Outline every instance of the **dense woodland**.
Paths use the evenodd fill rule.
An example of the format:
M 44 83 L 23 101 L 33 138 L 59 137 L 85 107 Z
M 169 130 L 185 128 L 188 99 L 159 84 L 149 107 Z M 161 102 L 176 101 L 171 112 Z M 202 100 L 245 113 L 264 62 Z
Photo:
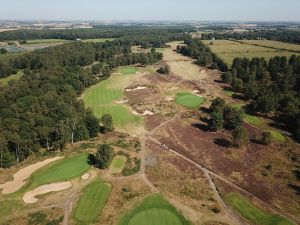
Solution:
M 175 34 L 180 34 L 186 32 L 191 32 L 195 30 L 192 26 L 99 26 L 95 28 L 85 29 L 69 29 L 61 30 L 63 29 L 53 30 L 46 29 L 40 30 L 31 30 L 27 29 L 2 32 L 0 34 L 0 41 L 20 40 L 41 39 L 64 39 L 68 40 L 85 39 L 108 38 L 115 38 L 128 37 L 145 36 L 152 35 L 164 37 Z
M 108 77 L 112 69 L 122 65 L 137 64 L 141 64 L 145 65 L 153 63 L 162 59 L 162 54 L 156 52 L 154 47 L 150 53 L 131 53 L 130 45 L 125 44 L 121 41 L 117 41 L 102 43 L 88 43 L 74 42 L 33 52 L 20 56 L 6 64 L 2 64 L 2 77 L 8 75 L 7 71 L 3 69 L 3 65 L 11 67 L 10 70 L 15 70 L 24 69 L 24 76 L 19 80 L 10 82 L 8 86 L 1 86 L 0 91 L 0 167 L 7 167 L 28 157 L 32 152 L 36 152 L 42 147 L 52 150 L 61 149 L 68 143 L 95 137 L 99 131 L 99 121 L 90 111 L 85 109 L 83 102 L 77 98 L 83 91 L 87 87 Z M 91 67 L 85 67 L 89 65 L 94 65 Z
M 185 45 L 177 47 L 177 52 L 178 52 L 186 56 L 192 57 L 193 58 L 197 60 L 196 63 L 201 66 L 208 66 L 214 69 L 219 69 L 225 73 L 228 69 L 227 65 L 225 64 L 223 60 L 219 58 L 216 54 L 212 53 L 209 47 L 208 47 L 204 44 L 198 39 L 194 39 L 190 36 L 185 36 L 184 41 Z
M 202 34 L 201 39 L 204 40 L 211 40 L 214 38 L 217 40 L 231 39 L 240 40 L 246 39 L 247 40 L 256 40 L 263 39 L 279 41 L 300 44 L 300 32 L 298 31 L 286 30 L 281 29 L 277 30 L 261 30 L 245 32 L 226 32 L 220 33 L 222 32 L 206 33 Z
M 288 59 L 285 57 L 279 57 L 271 58 L 268 62 L 262 58 L 254 58 L 250 60 L 246 58 L 238 58 L 234 59 L 231 71 L 229 71 L 222 75 L 223 81 L 230 84 L 234 91 L 241 93 L 243 98 L 251 101 L 247 109 L 253 112 L 258 112 L 270 116 L 294 134 L 296 139 L 300 141 L 300 56 L 293 55 Z

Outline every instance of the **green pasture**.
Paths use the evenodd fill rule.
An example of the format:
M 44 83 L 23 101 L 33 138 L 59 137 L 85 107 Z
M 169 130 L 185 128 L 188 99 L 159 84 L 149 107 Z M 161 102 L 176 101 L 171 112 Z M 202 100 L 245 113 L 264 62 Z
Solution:
M 121 173 L 125 165 L 126 161 L 126 157 L 124 156 L 116 156 L 113 160 L 110 167 L 111 173 L 115 174 L 117 173 Z
M 35 173 L 34 173 L 30 179 L 29 185 L 30 189 L 44 184 L 55 182 L 71 180 L 72 179 L 78 177 L 82 175 L 89 170 L 91 166 L 89 164 L 87 159 L 88 155 L 86 154 L 78 154 L 78 155 L 63 159 L 57 161 L 52 163 L 48 166 L 45 168 L 39 170 Z
M 254 205 L 248 200 L 239 194 L 237 193 L 230 193 L 226 195 L 225 199 L 226 201 L 231 207 L 245 218 L 254 224 L 259 225 L 295 225 L 294 223 L 287 219 L 278 215 L 275 215 L 267 212 L 259 208 Z
M 105 183 L 101 181 L 96 181 L 92 183 L 91 183 L 84 188 L 80 196 L 80 198 L 74 212 L 74 217 L 77 221 L 84 222 L 94 222 L 101 213 L 101 212 L 104 207 L 109 196 L 111 191 L 111 185 L 107 183 Z
M 201 96 L 194 95 L 190 93 L 177 93 L 175 98 L 175 102 L 180 105 L 185 106 L 185 107 L 193 109 L 198 107 L 204 102 L 204 98 L 200 97 Z
M 191 225 L 191 223 L 185 219 L 183 215 L 178 212 L 175 207 L 174 207 L 166 200 L 160 195 L 156 194 L 148 197 L 145 199 L 131 211 L 128 214 L 124 215 L 118 225 Z

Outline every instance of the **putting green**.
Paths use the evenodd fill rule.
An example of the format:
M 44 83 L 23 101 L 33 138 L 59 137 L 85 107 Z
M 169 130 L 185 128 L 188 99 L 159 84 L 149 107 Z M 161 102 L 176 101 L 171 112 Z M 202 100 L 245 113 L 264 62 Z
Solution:
M 177 93 L 176 96 L 175 100 L 177 104 L 187 107 L 192 109 L 197 108 L 204 102 L 204 98 L 203 98 L 199 96 L 188 93 Z
M 30 188 L 33 188 L 41 185 L 50 183 L 54 182 L 70 180 L 76 177 L 80 176 L 90 169 L 91 166 L 88 163 L 87 154 L 81 154 L 74 156 L 64 159 L 62 159 L 49 165 L 48 167 L 41 169 L 35 173 L 33 175 L 30 179 L 31 182 L 29 184 Z
M 112 173 L 118 173 L 122 172 L 124 166 L 126 162 L 126 157 L 124 156 L 116 156 L 113 160 L 111 164 L 110 169 Z
M 239 213 L 244 217 L 255 224 L 260 225 L 295 225 L 294 223 L 287 219 L 278 215 L 274 215 L 266 212 L 259 208 L 258 208 L 245 198 L 239 194 L 235 193 L 231 193 L 227 194 L 225 199 L 229 204 L 231 206 Z
M 123 217 L 118 225 L 176 225 L 191 225 L 191 223 L 186 220 L 173 206 L 160 195 L 156 194 L 148 197 L 128 214 Z
M 109 195 L 111 191 L 111 185 L 107 183 L 105 183 L 101 181 L 95 181 L 84 188 L 81 194 L 78 204 L 75 209 L 74 214 L 75 219 L 81 222 L 91 222 L 95 221 L 100 214 L 105 205 Z

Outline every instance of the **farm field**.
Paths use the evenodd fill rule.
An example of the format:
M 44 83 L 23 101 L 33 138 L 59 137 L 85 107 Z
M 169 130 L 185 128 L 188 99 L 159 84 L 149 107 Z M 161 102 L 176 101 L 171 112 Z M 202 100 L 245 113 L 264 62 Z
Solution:
M 228 204 L 248 220 L 255 224 L 260 225 L 296 225 L 287 219 L 280 216 L 271 214 L 266 212 L 259 208 L 258 208 L 246 199 L 240 195 L 236 193 L 228 193 L 225 199 L 227 200 Z
M 138 74 L 129 74 L 129 73 L 138 71 L 134 68 L 126 67 L 119 69 L 122 74 L 114 74 L 108 79 L 93 86 L 86 91 L 83 95 L 83 99 L 85 103 L 86 107 L 92 108 L 96 116 L 99 118 L 103 115 L 108 113 L 112 115 L 114 124 L 117 128 L 123 128 L 128 125 L 137 125 L 142 122 L 142 118 L 137 115 L 135 115 L 131 112 L 130 108 L 125 106 L 121 104 L 116 103 L 115 101 L 124 98 L 124 89 L 129 85 L 137 78 Z
M 143 200 L 143 202 L 138 205 L 128 214 L 123 217 L 118 225 L 141 225 L 139 224 L 148 225 L 176 225 L 191 225 L 191 223 L 186 220 L 173 206 L 160 195 L 152 195 Z
M 111 164 L 110 169 L 112 174 L 121 173 L 125 165 L 126 161 L 126 157 L 124 156 L 116 156 L 113 160 Z
M 87 157 L 87 154 L 80 154 L 64 159 L 62 159 L 49 165 L 48 167 L 41 169 L 31 176 L 29 184 L 30 188 L 33 188 L 41 185 L 50 183 L 54 182 L 70 180 L 72 179 L 80 176 L 90 169 L 91 166 L 89 165 Z
M 177 93 L 176 96 L 175 100 L 177 104 L 184 106 L 188 108 L 195 109 L 193 108 L 198 108 L 204 101 L 205 100 L 201 97 L 190 93 Z
M 8 81 L 16 80 L 20 79 L 23 75 L 23 72 L 22 71 L 18 71 L 18 73 L 16 74 L 11 75 L 5 78 L 0 79 L 0 83 L 4 84 L 2 85 L 6 85 L 10 82 Z
M 241 43 L 233 41 L 225 40 L 216 40 L 212 41 L 210 40 L 206 40 L 202 42 L 210 47 L 212 51 L 216 54 L 222 59 L 225 60 L 223 61 L 229 65 L 233 64 L 232 63 L 234 58 L 239 57 L 246 57 L 250 59 L 254 57 L 263 57 L 267 60 L 273 57 L 278 56 L 284 56 L 288 57 L 294 54 L 299 55 L 299 53 L 295 53 L 283 50 L 273 49 L 261 46 L 255 46 L 245 43 Z M 213 42 L 213 45 L 209 44 Z M 271 45 L 270 42 L 269 45 Z
M 94 222 L 101 213 L 101 212 L 104 207 L 108 197 L 109 197 L 111 190 L 111 185 L 107 183 L 100 181 L 95 181 L 86 186 L 82 191 L 80 198 L 74 212 L 74 217 L 77 221 L 82 222 Z

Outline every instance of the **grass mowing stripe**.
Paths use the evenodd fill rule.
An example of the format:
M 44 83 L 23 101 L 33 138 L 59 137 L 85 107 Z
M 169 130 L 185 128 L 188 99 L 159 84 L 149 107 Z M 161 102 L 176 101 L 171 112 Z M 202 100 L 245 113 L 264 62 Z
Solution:
M 294 223 L 289 220 L 278 215 L 274 215 L 266 212 L 252 204 L 252 203 L 238 193 L 230 193 L 226 195 L 225 199 L 229 204 L 229 205 L 233 208 L 244 217 L 255 224 L 260 225 L 295 225 Z
M 54 182 L 70 180 L 83 174 L 92 167 L 88 164 L 87 154 L 80 154 L 75 156 L 74 156 L 64 159 L 62 159 L 49 165 L 49 166 L 40 170 L 33 174 L 33 175 L 30 179 L 31 181 L 29 185 L 30 188 L 32 188 L 45 184 Z
M 100 214 L 105 205 L 106 202 L 111 191 L 111 185 L 107 183 L 105 183 L 101 181 L 96 181 L 92 183 L 85 187 L 80 197 L 78 204 L 75 209 L 74 214 L 75 219 L 82 222 L 91 222 L 95 221 Z

